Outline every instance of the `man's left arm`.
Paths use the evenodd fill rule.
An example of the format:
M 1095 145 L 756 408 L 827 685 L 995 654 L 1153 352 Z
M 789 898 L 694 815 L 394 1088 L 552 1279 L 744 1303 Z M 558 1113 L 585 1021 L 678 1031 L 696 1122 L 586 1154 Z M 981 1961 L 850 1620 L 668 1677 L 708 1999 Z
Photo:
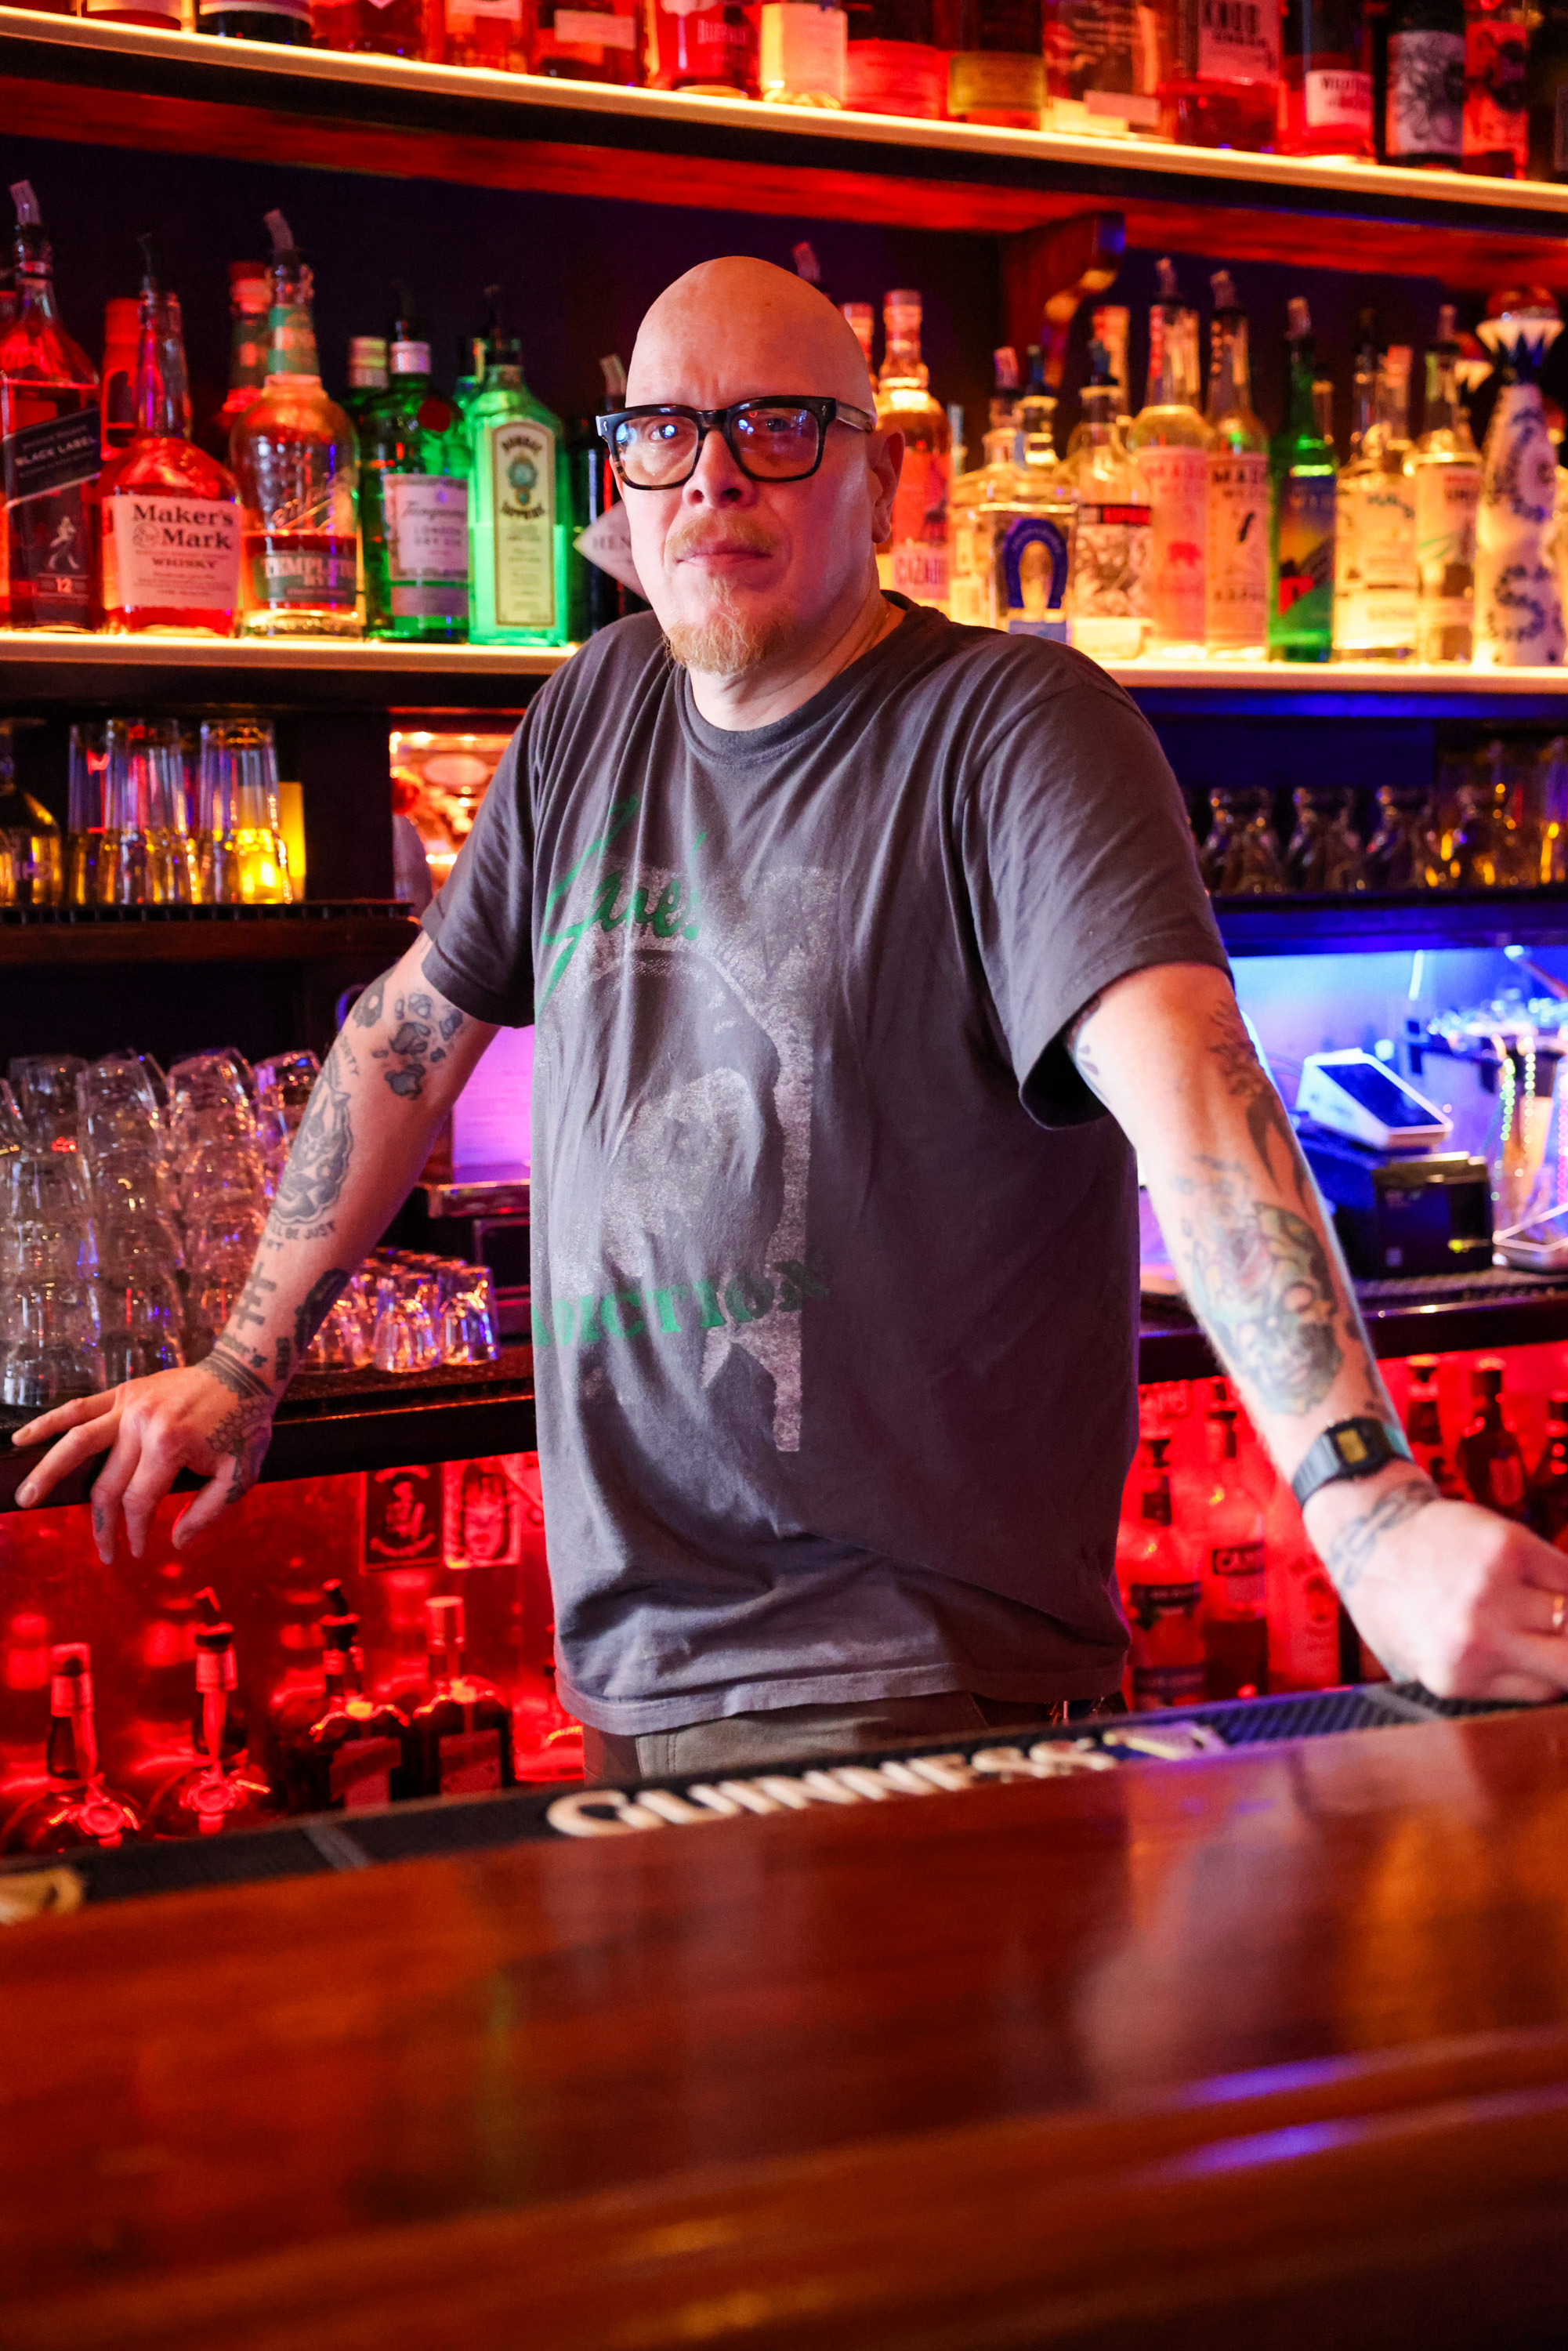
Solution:
M 1338 1421 L 1363 1416 L 1396 1421 L 1366 1337 L 1349 1277 L 1283 1104 L 1258 1060 L 1225 975 L 1207 966 L 1166 964 L 1124 976 L 1085 1006 L 1068 1029 L 1068 1048 L 1080 1074 L 1132 1141 L 1184 1290 L 1287 1482 L 1320 1433 Z M 1323 1486 L 1306 1506 L 1307 1531 L 1363 1636 L 1392 1672 L 1416 1678 L 1437 1695 L 1543 1700 L 1568 1689 L 1568 1639 L 1552 1635 L 1554 1597 L 1568 1588 L 1568 1559 L 1524 1529 L 1469 1503 L 1447 1501 L 1410 1462 L 1394 1462 L 1369 1478 Z

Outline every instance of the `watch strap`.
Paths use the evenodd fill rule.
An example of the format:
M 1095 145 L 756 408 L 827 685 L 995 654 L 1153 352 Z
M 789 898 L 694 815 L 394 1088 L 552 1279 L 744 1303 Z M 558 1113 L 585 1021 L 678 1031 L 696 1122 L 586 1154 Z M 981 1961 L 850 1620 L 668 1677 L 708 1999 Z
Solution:
M 1293 1497 L 1301 1509 L 1324 1484 L 1369 1477 L 1395 1460 L 1414 1460 L 1404 1433 L 1396 1425 L 1365 1416 L 1337 1422 L 1320 1434 L 1307 1452 L 1291 1481 Z

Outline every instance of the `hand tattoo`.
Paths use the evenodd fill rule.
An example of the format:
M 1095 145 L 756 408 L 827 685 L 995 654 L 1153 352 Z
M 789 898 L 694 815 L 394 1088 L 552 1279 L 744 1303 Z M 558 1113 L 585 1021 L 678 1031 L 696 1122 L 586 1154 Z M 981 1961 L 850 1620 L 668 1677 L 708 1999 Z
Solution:
M 1317 1232 L 1301 1216 L 1275 1203 L 1247 1196 L 1233 1163 L 1218 1165 L 1205 1186 L 1210 1205 L 1201 1225 L 1184 1217 L 1182 1232 L 1188 1258 L 1186 1282 L 1195 1308 L 1236 1375 L 1250 1385 L 1266 1410 L 1294 1414 L 1309 1411 L 1328 1395 L 1344 1362 L 1335 1328 L 1337 1299 L 1330 1257 Z
M 228 1492 L 230 1501 L 239 1499 L 256 1480 L 270 1438 L 275 1400 L 266 1382 L 235 1353 L 225 1339 L 220 1338 L 211 1353 L 197 1366 L 236 1399 L 235 1406 L 210 1433 L 207 1441 L 215 1458 L 233 1457 Z
M 1433 1482 L 1423 1475 L 1413 1475 L 1378 1495 L 1367 1510 L 1340 1529 L 1322 1555 L 1325 1571 L 1342 1597 L 1354 1590 L 1377 1545 L 1386 1536 L 1440 1497 Z
M 282 1240 L 312 1238 L 331 1227 L 321 1222 L 340 1196 L 353 1147 L 348 1097 L 335 1044 L 310 1094 L 280 1183 L 269 1222 Z

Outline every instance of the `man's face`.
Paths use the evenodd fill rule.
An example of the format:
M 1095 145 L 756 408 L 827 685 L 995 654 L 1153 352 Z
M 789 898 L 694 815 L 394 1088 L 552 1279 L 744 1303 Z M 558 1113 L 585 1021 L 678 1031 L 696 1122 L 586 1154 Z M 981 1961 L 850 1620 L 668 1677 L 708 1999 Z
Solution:
M 625 492 L 634 559 L 645 593 L 678 659 L 697 670 L 732 675 L 815 638 L 840 608 L 851 611 L 874 582 L 874 546 L 887 536 L 901 445 L 899 435 L 872 434 L 836 423 L 828 429 L 821 466 L 806 481 L 756 483 L 743 472 L 719 433 L 706 436 L 692 479 L 678 488 Z M 853 337 L 817 295 L 805 303 L 791 295 L 792 282 L 761 265 L 721 262 L 682 281 L 653 308 L 637 340 L 628 389 L 628 405 L 675 402 L 708 410 L 769 394 L 826 393 L 869 413 L 873 397 Z

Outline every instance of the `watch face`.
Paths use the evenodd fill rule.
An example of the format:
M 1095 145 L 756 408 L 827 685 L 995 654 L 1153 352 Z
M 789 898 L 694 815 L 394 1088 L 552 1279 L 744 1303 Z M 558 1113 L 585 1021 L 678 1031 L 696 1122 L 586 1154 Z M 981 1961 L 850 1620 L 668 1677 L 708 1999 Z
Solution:
M 1358 1428 L 1349 1426 L 1339 1430 L 1334 1438 L 1335 1449 L 1342 1463 L 1348 1468 L 1359 1468 L 1371 1458 L 1371 1449 Z

